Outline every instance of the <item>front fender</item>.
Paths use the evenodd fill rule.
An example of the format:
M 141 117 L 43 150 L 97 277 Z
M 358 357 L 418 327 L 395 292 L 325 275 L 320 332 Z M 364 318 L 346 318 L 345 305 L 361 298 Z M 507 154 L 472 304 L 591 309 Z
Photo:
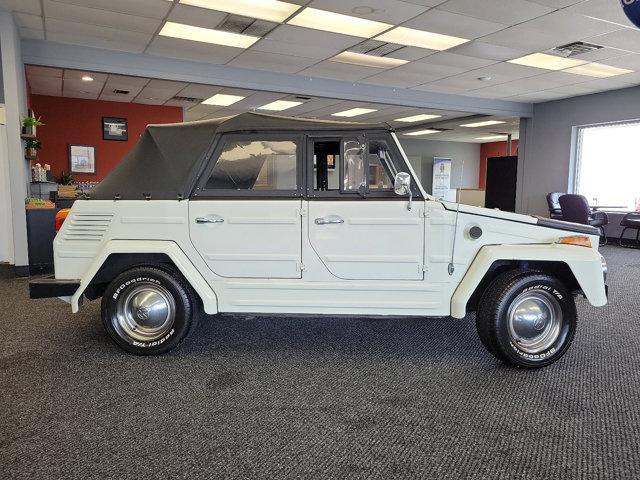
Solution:
M 481 248 L 453 295 L 451 303 L 451 315 L 455 318 L 463 318 L 466 314 L 467 303 L 493 263 L 500 260 L 531 261 L 549 261 L 565 263 L 569 267 L 589 302 L 594 306 L 602 306 L 607 303 L 607 299 L 601 261 L 601 256 L 597 250 L 573 245 L 549 244 L 541 244 L 537 245 L 489 245 Z
M 171 260 L 203 301 L 204 311 L 208 314 L 218 313 L 217 297 L 212 289 L 203 277 L 176 243 L 171 241 L 115 240 L 107 241 L 80 280 L 80 286 L 71 298 L 72 313 L 78 312 L 81 298 L 85 290 L 109 255 L 121 253 L 128 254 L 146 254 L 155 253 L 166 254 Z

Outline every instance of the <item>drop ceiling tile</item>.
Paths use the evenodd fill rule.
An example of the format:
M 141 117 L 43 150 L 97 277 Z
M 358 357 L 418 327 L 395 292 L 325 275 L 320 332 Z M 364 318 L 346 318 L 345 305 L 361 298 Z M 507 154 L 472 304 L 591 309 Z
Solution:
M 614 32 L 588 38 L 587 41 L 608 47 L 632 52 L 636 53 L 640 53 L 640 30 L 636 29 L 622 29 Z
M 413 61 L 421 59 L 431 54 L 436 53 L 436 51 L 431 50 L 422 48 L 406 46 L 395 51 L 389 56 L 399 59 Z
M 267 38 L 264 38 L 255 44 L 249 49 L 253 51 L 295 56 L 300 54 L 302 52 L 299 44 L 279 41 Z M 322 45 L 309 45 L 304 47 L 303 53 L 306 57 L 321 60 L 331 57 L 341 52 L 341 49 L 335 49 L 327 48 Z
M 493 99 L 504 98 L 520 94 L 528 93 L 531 91 L 526 88 L 515 85 L 510 85 L 505 83 L 475 90 L 470 91 L 465 95 L 471 96 L 475 96 L 483 98 L 495 98 Z
M 492 22 L 496 22 L 507 25 L 512 25 L 527 21 L 545 14 L 552 12 L 553 8 L 523 0 L 450 0 L 440 5 L 439 4 L 438 9 L 486 20 Z
M 145 89 L 160 90 L 164 90 L 172 92 L 172 95 L 183 89 L 189 84 L 185 82 L 174 81 L 159 79 L 151 79 L 145 87 Z
M 65 43 L 71 43 L 94 47 L 138 53 L 142 52 L 144 48 L 151 38 L 151 35 L 142 33 L 97 26 L 46 18 L 45 21 L 45 26 L 49 40 Z
M 412 88 L 416 90 L 427 91 L 436 93 L 459 94 L 473 89 L 477 87 L 477 83 L 472 85 L 468 82 L 459 82 L 454 78 L 447 78 L 438 80 L 413 87 Z
M 40 30 L 43 28 L 42 17 L 39 15 L 35 15 L 23 13 L 14 13 L 14 18 L 18 26 L 22 28 L 33 30 Z
M 0 8 L 10 11 L 19 12 L 35 15 L 42 15 L 40 0 L 0 0 Z
M 367 19 L 394 25 L 405 21 L 422 13 L 427 10 L 427 7 L 396 0 L 366 0 L 366 3 L 361 0 L 313 0 L 309 6 L 316 8 Z
M 300 75 L 311 77 L 317 77 L 341 80 L 356 81 L 375 74 L 380 73 L 380 69 L 375 68 L 341 63 L 328 61 L 324 61 L 299 72 Z
M 419 63 L 435 64 L 460 68 L 466 70 L 470 70 L 485 67 L 497 63 L 497 60 L 491 60 L 452 53 L 446 51 L 444 52 L 439 52 L 421 59 Z
M 246 98 L 230 106 L 237 110 L 254 110 L 261 106 L 265 105 L 274 101 L 281 99 L 287 95 L 282 93 L 266 92 L 257 92 L 250 95 Z
M 502 62 L 471 71 L 466 75 L 477 77 L 487 76 L 504 78 L 511 80 L 541 75 L 549 71 L 543 69 L 504 62 Z
M 628 54 L 630 52 L 612 48 L 604 47 L 599 49 L 591 51 L 586 53 L 573 56 L 571 58 L 594 62 L 597 62 L 609 59 L 614 58 L 620 57 Z
M 566 97 L 566 95 L 561 93 L 546 91 L 542 92 L 538 92 L 527 94 L 517 95 L 512 97 L 508 97 L 504 100 L 512 101 L 534 103 L 538 103 L 560 99 Z
M 20 28 L 19 30 L 21 39 L 22 38 L 29 39 L 35 39 L 44 40 L 45 38 L 44 33 L 44 29 L 42 28 L 38 29 L 34 29 Z
M 168 20 L 173 22 L 196 26 L 204 28 L 210 28 L 214 29 L 227 17 L 226 13 L 218 11 L 181 4 L 177 4 L 168 16 Z
M 576 2 L 576 4 L 571 6 L 566 9 L 567 13 L 584 15 L 605 21 L 615 23 L 625 27 L 636 28 L 625 15 L 618 0 L 587 0 L 582 2 Z
M 637 54 L 626 54 L 622 56 L 615 58 L 608 59 L 601 62 L 601 63 L 615 67 L 628 69 L 636 71 L 640 71 L 640 54 Z
M 60 77 L 29 75 L 28 80 L 29 85 L 33 94 L 43 95 L 60 96 L 62 93 L 62 78 Z
M 587 76 L 573 74 L 560 71 L 555 71 L 531 78 L 534 79 L 538 79 L 543 80 L 553 87 L 556 87 L 581 83 L 588 80 L 593 77 L 585 77 Z
M 206 99 L 209 98 L 222 90 L 222 87 L 216 86 L 197 84 L 189 84 L 177 94 L 178 96 Z
M 68 91 L 65 90 L 62 96 L 69 98 L 92 99 L 98 99 L 99 95 L 99 92 L 79 91 L 74 90 Z
M 133 99 L 132 103 L 142 104 L 149 105 L 165 105 L 168 99 L 169 98 L 157 97 L 148 97 L 139 95 Z
M 423 6 L 434 7 L 441 4 L 446 2 L 448 0 L 403 0 L 404 2 Z
M 422 84 L 426 82 L 436 80 L 443 77 L 439 76 L 430 76 L 418 73 L 389 71 L 385 71 L 361 80 L 362 83 L 384 86 L 402 88 L 408 88 Z
M 342 50 L 346 49 L 361 42 L 363 39 L 353 36 L 345 35 L 311 29 L 290 25 L 281 25 L 266 35 L 265 37 L 271 40 L 295 44 L 301 47 L 321 45 L 323 48 Z
M 294 73 L 299 71 L 312 65 L 318 61 L 317 59 L 288 55 L 270 53 L 249 50 L 242 53 L 228 64 L 234 66 L 246 68 L 270 71 L 276 71 L 282 73 Z
M 567 96 L 575 96 L 588 94 L 596 92 L 597 88 L 586 86 L 583 84 L 577 84 L 575 85 L 571 85 L 559 87 L 548 89 L 549 92 L 563 94 Z
M 63 78 L 63 69 L 59 68 L 51 67 L 46 67 L 34 65 L 26 65 L 25 69 L 28 78 L 31 76 L 45 76 L 59 78 Z
M 482 41 L 523 51 L 528 53 L 544 51 L 554 47 L 575 41 L 575 37 L 571 34 L 559 34 L 553 35 L 546 32 L 527 27 L 527 23 L 515 26 L 487 36 L 483 37 Z
M 55 2 L 86 7 L 92 7 L 100 10 L 123 13 L 127 14 L 160 19 L 164 18 L 173 3 L 166 0 L 111 0 L 107 1 L 103 0 L 54 0 Z M 20 2 L 25 0 L 16 0 Z
M 621 28 L 619 25 L 605 22 L 579 14 L 567 12 L 566 10 L 560 10 L 530 21 L 525 24 L 525 27 L 535 29 L 552 36 L 559 36 L 572 35 L 576 40 L 592 36 L 612 32 Z
M 215 64 L 225 64 L 241 53 L 243 49 L 239 48 L 208 44 L 173 38 L 157 36 L 146 49 L 144 53 L 165 57 L 175 58 L 183 60 L 190 60 Z
M 463 38 L 473 39 L 493 33 L 508 27 L 508 25 L 501 24 L 472 17 L 449 12 L 437 9 L 432 9 L 407 22 L 404 26 L 446 35 L 450 35 Z
M 514 48 L 498 45 L 476 40 L 462 45 L 448 51 L 448 52 L 473 57 L 498 61 L 504 61 L 518 58 L 527 54 L 527 51 L 522 50 L 518 50 Z
M 171 99 L 174 95 L 173 91 L 164 89 L 150 89 L 145 87 L 136 96 L 134 101 L 138 103 L 157 104 L 162 104 L 167 101 Z
M 335 99 L 317 98 L 312 98 L 309 100 L 299 100 L 304 102 L 303 104 L 292 108 L 287 111 L 289 115 L 303 115 L 309 112 L 320 109 L 336 105 L 340 103 L 340 100 Z
M 194 111 L 196 112 L 189 111 L 185 111 L 187 112 L 184 112 L 184 121 L 188 122 L 193 121 L 197 121 L 203 119 L 209 115 L 201 112 Z
M 104 82 L 95 81 L 93 82 L 83 82 L 82 80 L 65 78 L 63 81 L 63 93 L 72 92 L 78 92 L 93 93 L 98 94 L 103 90 Z
M 87 84 L 103 83 L 107 80 L 108 74 L 101 73 L 95 72 L 90 72 L 78 70 L 69 69 L 65 69 L 63 75 L 64 80 L 65 79 L 82 81 L 81 80 L 83 76 L 90 76 L 95 80 L 92 82 L 83 82 Z
M 528 0 L 534 3 L 554 8 L 562 8 L 582 2 L 583 0 Z
M 532 92 L 546 90 L 554 88 L 558 88 L 579 83 L 583 80 L 576 75 L 563 73 L 566 77 L 558 77 L 561 79 L 554 81 L 554 78 L 558 78 L 557 76 L 550 78 L 548 77 L 558 72 L 552 72 L 552 73 L 514 80 L 503 84 L 506 86 L 520 87 L 526 91 Z
M 150 80 L 144 77 L 130 76 L 110 74 L 107 81 L 107 85 L 112 85 L 116 88 L 129 89 L 137 89 L 138 91 L 144 87 Z
M 109 101 L 123 103 L 130 103 L 133 101 L 134 97 L 133 95 L 119 95 L 109 94 L 104 92 L 99 96 L 99 100 L 105 101 Z
M 594 79 L 580 84 L 584 87 L 591 87 L 596 89 L 600 91 L 610 90 L 614 90 L 631 87 L 632 85 L 626 82 L 620 80 L 618 76 L 614 79 L 610 78 Z
M 84 6 L 66 4 L 50 0 L 44 0 L 44 10 L 46 19 L 56 19 L 83 24 L 101 26 L 121 30 L 132 31 L 153 34 L 160 26 L 160 20 L 158 19 L 109 11 L 102 9 L 89 8 Z

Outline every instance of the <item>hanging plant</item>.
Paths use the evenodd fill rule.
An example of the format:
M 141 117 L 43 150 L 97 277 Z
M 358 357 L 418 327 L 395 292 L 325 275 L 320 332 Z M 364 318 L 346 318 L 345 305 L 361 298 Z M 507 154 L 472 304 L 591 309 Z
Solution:
M 36 127 L 46 125 L 41 121 L 41 117 L 30 116 L 25 117 L 22 121 L 22 134 L 28 136 L 36 136 Z
M 42 144 L 39 140 L 35 139 L 27 139 L 26 142 L 26 154 L 25 152 L 26 157 L 32 159 L 32 158 L 36 158 L 38 154 L 38 150 L 42 148 Z

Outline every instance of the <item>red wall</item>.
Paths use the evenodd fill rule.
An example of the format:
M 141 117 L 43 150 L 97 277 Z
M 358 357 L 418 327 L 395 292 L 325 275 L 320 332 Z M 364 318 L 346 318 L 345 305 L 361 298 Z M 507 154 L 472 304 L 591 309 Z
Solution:
M 174 123 L 183 121 L 182 108 L 139 104 L 32 95 L 29 107 L 34 110 L 36 116 L 40 116 L 45 125 L 37 128 L 37 135 L 42 144 L 39 156 L 39 163 L 51 165 L 54 176 L 59 176 L 61 171 L 69 171 L 68 144 L 92 145 L 96 146 L 96 175 L 73 174 L 76 181 L 98 181 L 105 177 L 110 171 L 134 146 L 147 124 L 156 123 Z M 128 141 L 106 141 L 102 139 L 102 116 L 126 118 L 128 122 Z
M 479 173 L 479 189 L 485 189 L 486 185 L 486 173 L 487 159 L 493 157 L 506 156 L 507 142 L 499 142 L 485 143 L 481 145 L 481 153 Z M 512 140 L 512 150 L 511 155 L 517 155 L 518 140 Z

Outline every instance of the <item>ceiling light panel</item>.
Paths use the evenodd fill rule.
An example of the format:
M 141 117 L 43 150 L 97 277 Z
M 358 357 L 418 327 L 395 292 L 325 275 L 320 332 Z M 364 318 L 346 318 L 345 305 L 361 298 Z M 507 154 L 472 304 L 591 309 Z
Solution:
M 354 108 L 345 111 L 334 113 L 333 112 L 332 116 L 341 117 L 354 117 L 378 111 L 376 109 L 360 108 Z
M 159 34 L 163 36 L 226 46 L 246 49 L 261 38 L 258 37 L 210 29 L 177 23 L 171 22 L 166 22 Z
M 460 127 L 473 128 L 503 124 L 507 122 L 502 121 L 490 120 L 488 121 L 484 121 L 466 124 L 460 125 Z
M 294 107 L 301 105 L 304 102 L 280 100 L 278 100 L 257 108 L 260 110 L 275 111 L 282 111 Z
M 332 61 L 378 68 L 393 68 L 410 62 L 406 60 L 389 57 L 370 55 L 355 52 L 345 51 L 329 59 Z
M 193 6 L 260 19 L 281 23 L 298 10 L 302 6 L 276 0 L 180 0 L 181 4 Z
M 625 69 L 597 63 L 590 63 L 563 70 L 567 72 L 575 74 L 600 78 L 604 78 L 633 73 L 632 70 Z
M 406 136 L 416 136 L 427 135 L 431 134 L 440 133 L 440 130 L 428 129 L 423 129 L 425 130 L 421 130 L 407 133 L 403 134 Z
M 392 27 L 392 25 L 384 23 L 341 14 L 307 7 L 286 23 L 293 25 L 309 28 L 365 38 L 370 38 Z
M 216 94 L 202 102 L 202 104 L 206 105 L 227 106 L 231 105 L 247 97 L 242 96 L 232 95 L 226 94 Z
M 474 139 L 479 140 L 488 140 L 486 141 L 493 140 L 503 140 L 507 139 L 507 136 L 505 135 L 492 135 L 494 136 L 489 136 L 477 137 Z
M 441 115 L 427 114 L 421 114 L 417 115 L 396 119 L 394 120 L 398 122 L 411 123 L 422 121 L 424 121 L 441 117 Z
M 541 53 L 536 53 L 511 60 L 508 61 L 509 63 L 538 68 L 550 70 L 562 70 L 580 65 L 586 63 L 585 61 L 572 59 Z
M 403 45 L 423 48 L 440 51 L 449 49 L 465 43 L 470 40 L 461 38 L 404 27 L 397 27 L 375 38 L 376 40 L 399 44 Z

